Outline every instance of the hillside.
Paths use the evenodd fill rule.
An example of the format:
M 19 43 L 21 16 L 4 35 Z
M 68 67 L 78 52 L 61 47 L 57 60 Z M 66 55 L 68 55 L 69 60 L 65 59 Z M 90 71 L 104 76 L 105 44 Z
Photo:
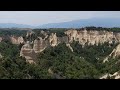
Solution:
M 120 77 L 120 50 L 119 52 L 120 44 L 120 33 L 119 28 L 104 28 L 90 27 L 84 28 L 86 29 L 81 28 L 77 30 L 75 29 L 44 29 L 46 30 L 40 29 L 34 29 L 31 31 L 23 32 L 25 31 L 20 31 L 17 33 L 13 30 L 4 31 L 4 30 L 0 32 L 1 33 L 0 40 L 0 79 L 119 79 Z

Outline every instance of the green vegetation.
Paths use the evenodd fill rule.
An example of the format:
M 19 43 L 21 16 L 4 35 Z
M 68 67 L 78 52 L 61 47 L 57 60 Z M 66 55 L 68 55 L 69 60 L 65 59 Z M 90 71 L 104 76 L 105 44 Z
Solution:
M 35 79 L 40 78 L 38 79 L 50 78 L 49 74 L 46 73 L 48 72 L 40 67 L 42 66 L 26 63 L 26 62 L 25 58 L 19 57 L 19 53 L 20 51 L 17 45 L 13 45 L 11 42 L 7 41 L 5 42 L 1 42 L 0 45 L 0 51 L 3 57 L 3 58 L 0 59 L 0 79 Z
M 98 46 L 87 46 L 83 48 L 82 49 L 81 45 L 77 44 L 77 42 L 72 43 L 71 46 L 73 47 L 74 45 L 74 52 L 70 52 L 72 51 L 67 47 L 66 47 L 65 43 L 60 44 L 54 48 L 52 47 L 50 47 L 46 49 L 41 53 L 39 53 L 38 57 L 38 61 L 37 65 L 31 64 L 25 62 L 25 58 L 19 57 L 19 50 L 18 46 L 14 45 L 9 42 L 3 42 L 1 43 L 0 44 L 0 50 L 3 56 L 5 56 L 1 59 L 0 60 L 0 78 L 3 79 L 48 79 L 57 78 L 76 79 L 98 79 L 100 75 L 101 75 L 107 72 L 112 73 L 113 73 L 119 70 L 120 66 L 120 63 L 116 64 L 114 63 L 118 60 L 112 60 L 111 58 L 110 62 L 104 64 L 102 63 L 103 57 L 107 56 L 110 53 L 114 46 L 111 47 L 111 48 L 106 44 Z M 102 49 L 106 49 L 106 52 L 101 52 L 101 47 L 106 47 Z M 52 70 L 53 74 L 48 73 L 48 69 L 50 69 Z M 97 57 L 101 58 L 98 60 L 95 58 Z M 79 48 L 80 50 L 77 49 Z M 76 46 L 77 45 L 79 46 Z M 91 51 L 93 52 L 90 52 Z
M 54 48 L 52 47 L 47 48 L 42 52 L 38 54 L 38 60 L 37 64 L 30 64 L 26 62 L 25 58 L 23 58 L 19 56 L 20 50 L 23 44 L 18 45 L 14 45 L 9 41 L 5 40 L 1 42 L 0 43 L 0 53 L 1 53 L 3 57 L 1 58 L 0 59 L 0 79 L 61 79 L 97 79 L 102 75 L 106 73 L 110 73 L 112 74 L 115 72 L 120 70 L 120 65 L 119 58 L 114 59 L 110 58 L 108 63 L 102 63 L 104 58 L 109 55 L 116 46 L 118 44 L 108 44 L 107 42 L 103 44 L 93 45 L 89 45 L 91 46 L 85 45 L 84 47 L 76 42 L 71 43 L 71 47 L 73 48 L 73 52 L 67 47 L 65 43 L 62 43 L 55 47 Z M 35 35 L 28 38 L 30 40 L 31 38 L 31 41 L 35 39 L 39 35 L 44 38 L 40 32 L 40 30 L 46 31 L 48 34 L 53 33 L 57 33 L 57 36 L 64 36 L 63 31 L 68 30 L 66 29 L 44 29 L 46 30 L 40 29 L 34 29 Z M 0 33 L 1 36 L 8 35 L 19 35 L 17 36 L 24 35 L 25 37 L 25 32 L 27 31 L 7 31 L 1 30 Z M 94 27 L 89 27 L 89 29 L 100 30 L 102 29 L 99 26 L 98 28 Z M 113 29 L 108 29 L 116 32 L 120 30 L 117 28 L 111 28 Z M 52 73 L 51 73 L 47 70 L 51 70 Z M 106 30 L 105 27 L 104 30 Z
M 115 32 L 120 32 L 120 28 L 116 27 L 110 28 L 96 27 L 92 26 L 90 27 L 86 27 L 87 30 L 93 30 L 104 31 L 102 30 Z M 83 28 L 79 29 L 77 30 L 82 30 Z
M 58 74 L 59 76 L 59 74 L 68 79 L 82 79 L 89 78 L 87 79 L 93 78 L 97 78 L 97 73 L 98 73 L 94 66 L 95 65 L 93 65 L 85 60 L 86 59 L 80 58 L 79 57 L 79 56 L 74 55 L 68 47 L 67 48 L 64 42 L 63 44 L 59 44 L 57 47 L 53 48 L 49 48 L 44 51 L 39 55 L 39 59 L 40 65 L 43 65 L 42 67 L 46 68 L 47 67 L 52 69 L 54 73 Z M 42 64 L 41 63 L 42 61 Z
M 20 36 L 25 36 L 27 31 L 28 30 L 23 30 L 11 29 L 0 29 L 0 36 L 5 36 L 9 35 L 9 36 L 13 35 Z
M 49 35 L 52 33 L 56 33 L 57 37 L 67 36 L 64 34 L 64 30 L 65 31 L 68 29 L 60 28 L 53 28 L 49 29 L 33 29 L 34 33 L 35 31 L 36 36 L 39 36 L 43 38 L 46 37 L 42 34 L 41 33 L 40 31 L 44 31 L 47 32 L 48 36 Z

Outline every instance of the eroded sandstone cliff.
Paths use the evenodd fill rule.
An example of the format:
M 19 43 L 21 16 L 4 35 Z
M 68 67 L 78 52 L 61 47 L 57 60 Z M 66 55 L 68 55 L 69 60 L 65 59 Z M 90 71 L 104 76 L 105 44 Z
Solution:
M 110 61 L 109 60 L 109 58 L 114 58 L 112 59 L 119 58 L 120 56 L 120 44 L 118 44 L 113 50 L 103 61 L 103 63 Z
M 49 42 L 52 47 L 53 45 L 53 47 L 58 45 L 59 44 L 58 40 L 58 36 L 57 38 L 56 33 L 54 34 L 53 32 L 49 37 Z
M 23 44 L 24 42 L 24 40 L 22 36 L 19 37 L 15 36 L 10 36 L 10 39 L 13 44 Z
M 118 72 L 113 73 L 115 74 L 108 74 L 108 73 L 104 75 L 101 77 L 99 78 L 102 79 L 109 79 L 107 78 L 112 79 L 120 79 L 120 73 Z
M 21 52 L 26 52 L 25 51 L 27 46 L 27 50 L 29 47 L 29 54 L 32 53 L 32 55 L 42 52 L 44 49 L 50 46 L 54 47 L 58 45 L 60 43 L 66 43 L 66 47 L 67 45 L 73 53 L 73 50 L 71 46 L 69 45 L 74 41 L 78 41 L 80 45 L 81 44 L 84 47 L 85 44 L 90 45 L 96 45 L 94 44 L 98 45 L 100 43 L 102 44 L 106 42 L 109 42 L 110 44 L 114 42 L 115 43 L 116 43 L 120 42 L 120 33 L 116 33 L 108 31 L 102 30 L 104 31 L 90 30 L 89 31 L 85 29 L 83 30 L 68 30 L 64 32 L 67 35 L 62 37 L 57 37 L 57 34 L 55 33 L 51 33 L 49 36 L 45 31 L 41 31 L 41 32 L 45 37 L 43 38 L 38 36 L 33 42 L 33 48 L 28 45 L 28 43 L 27 43 L 21 48 Z M 114 49 L 110 56 L 114 55 L 113 56 L 113 58 L 117 56 L 120 56 L 120 45 L 118 45 L 116 49 Z M 23 39 L 15 39 L 13 40 L 15 44 L 16 43 L 24 42 L 23 41 Z M 22 53 L 24 54 L 21 56 L 26 56 L 26 53 Z M 107 57 L 104 61 L 104 62 L 107 61 Z M 20 41 L 18 42 L 17 40 L 18 40 Z M 13 37 L 11 38 L 13 39 Z M 28 37 L 28 34 L 27 35 Z
M 33 51 L 34 49 L 35 53 L 38 53 L 43 51 L 48 45 L 47 46 L 47 41 L 46 41 L 40 37 L 38 37 L 38 38 L 34 40 Z
M 46 34 L 45 38 L 39 37 L 39 36 L 34 40 L 33 44 L 33 48 L 31 47 L 30 42 L 25 43 L 22 47 L 21 50 L 20 56 L 27 58 L 25 59 L 29 61 L 29 60 L 32 61 L 32 59 L 34 63 L 34 57 L 33 57 L 30 55 L 36 56 L 38 52 L 39 53 L 43 51 L 44 50 L 46 50 L 44 49 L 50 46 L 54 47 L 58 45 L 60 43 L 64 43 L 62 42 L 66 43 L 66 45 L 73 51 L 72 47 L 71 47 L 69 43 L 68 45 L 68 37 L 67 36 L 61 37 L 57 37 L 56 33 L 52 33 L 48 36 L 45 32 L 42 32 L 45 36 Z
M 23 45 L 20 52 L 20 56 L 25 57 L 27 62 L 32 63 L 34 63 L 36 60 L 36 54 L 34 50 L 32 48 L 29 41 L 27 41 L 26 44 Z
M 103 31 L 97 31 L 93 30 L 95 31 L 91 30 L 87 31 L 88 30 L 79 30 L 81 31 L 73 30 L 69 30 L 65 32 L 65 35 L 66 33 L 69 38 L 69 41 L 70 43 L 74 41 L 79 41 L 80 44 L 84 46 L 85 44 L 92 45 L 96 45 L 94 44 L 98 45 L 99 43 L 103 43 L 107 42 L 112 43 L 114 39 L 116 42 L 119 42 L 120 40 L 119 41 L 120 34 L 114 34 L 113 32 Z

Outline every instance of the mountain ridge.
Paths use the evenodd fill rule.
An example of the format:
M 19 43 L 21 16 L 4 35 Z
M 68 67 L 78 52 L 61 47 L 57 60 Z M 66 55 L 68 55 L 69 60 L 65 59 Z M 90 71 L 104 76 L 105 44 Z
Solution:
M 0 28 L 78 28 L 90 26 L 101 27 L 120 27 L 120 18 L 92 18 L 88 19 L 85 19 L 75 20 L 63 22 L 55 23 L 51 23 L 40 25 L 36 25 L 38 26 L 24 24 L 10 23 L 0 23 Z

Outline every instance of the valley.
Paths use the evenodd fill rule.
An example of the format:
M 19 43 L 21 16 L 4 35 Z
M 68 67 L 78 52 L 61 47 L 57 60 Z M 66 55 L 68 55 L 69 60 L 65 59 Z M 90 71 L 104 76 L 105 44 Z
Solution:
M 0 29 L 0 79 L 119 79 L 120 77 L 120 72 L 119 74 L 120 66 L 120 49 L 119 51 L 120 45 L 120 33 L 119 28 L 113 28 L 91 27 L 86 27 L 84 28 L 79 28 L 75 29 L 69 28 L 61 28 L 41 29 L 15 30 L 15 27 L 12 31 L 12 29 L 8 30 Z

